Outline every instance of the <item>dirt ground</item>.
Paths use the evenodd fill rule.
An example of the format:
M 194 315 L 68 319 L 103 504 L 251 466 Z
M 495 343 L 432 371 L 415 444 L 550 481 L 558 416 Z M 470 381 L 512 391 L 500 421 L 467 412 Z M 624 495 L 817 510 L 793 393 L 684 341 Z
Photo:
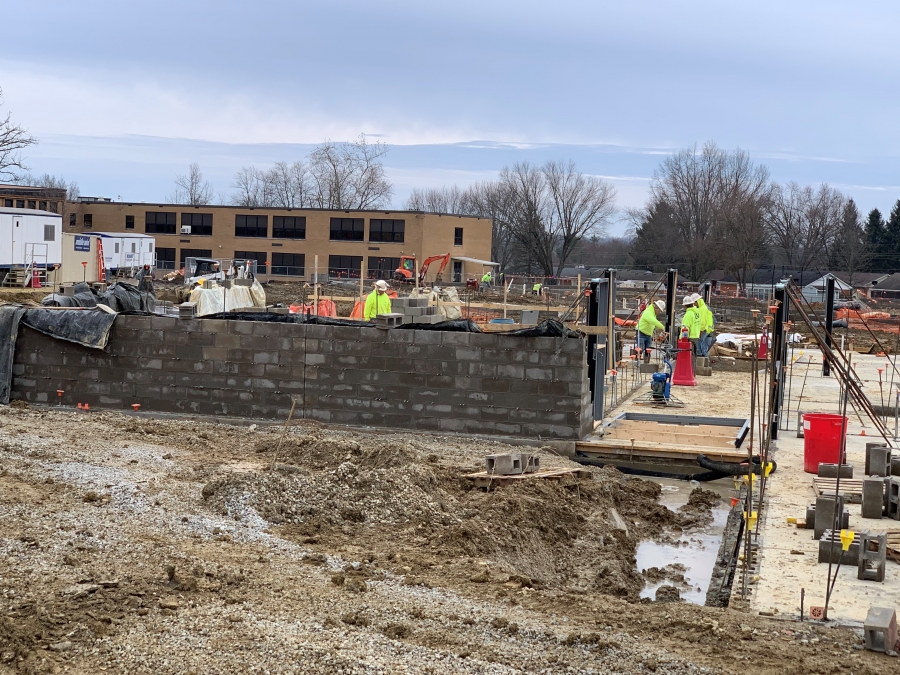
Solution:
M 707 522 L 716 495 L 697 489 L 685 507 L 673 512 L 658 503 L 660 486 L 607 469 L 595 471 L 593 481 L 525 482 L 488 493 L 474 488 L 462 475 L 480 468 L 484 455 L 506 449 L 501 443 L 436 436 L 331 430 L 304 421 L 283 433 L 279 426 L 240 427 L 184 421 L 160 421 L 112 413 L 77 413 L 0 407 L 0 674 L 13 673 L 437 673 L 895 673 L 898 660 L 862 651 L 858 632 L 679 603 L 670 586 L 657 603 L 637 599 L 644 582 L 633 562 L 637 543 L 646 537 L 667 538 Z M 566 466 L 569 462 L 542 449 L 542 464 Z

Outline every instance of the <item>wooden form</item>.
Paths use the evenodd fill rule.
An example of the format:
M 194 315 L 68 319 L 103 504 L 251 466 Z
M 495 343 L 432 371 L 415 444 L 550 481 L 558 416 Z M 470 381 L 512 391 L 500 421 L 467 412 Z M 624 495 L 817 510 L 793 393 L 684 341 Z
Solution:
M 725 449 L 734 448 L 734 436 L 727 433 L 726 428 L 707 425 L 679 425 L 627 420 L 620 420 L 603 429 L 603 440 L 644 441 L 690 446 L 696 446 Z
M 684 445 L 621 439 L 603 440 L 580 441 L 575 444 L 576 458 L 581 455 L 587 458 L 648 462 L 659 460 L 680 460 L 696 465 L 696 459 L 699 454 L 703 454 L 713 460 L 734 463 L 739 463 L 747 460 L 747 452 L 729 448 L 688 446 Z
M 650 426 L 645 428 L 663 430 L 666 425 L 683 426 L 688 426 L 692 428 L 711 427 L 718 430 L 721 435 L 728 436 L 730 432 L 731 445 L 736 448 L 740 447 L 749 431 L 749 419 L 743 418 L 721 418 L 702 416 L 686 416 L 673 414 L 630 412 L 622 413 L 608 423 L 607 427 L 614 427 L 623 423 L 649 422 L 657 426 Z
M 887 557 L 900 564 L 900 530 L 887 531 L 887 545 L 886 549 Z
M 503 475 L 491 474 L 486 471 L 468 474 L 464 477 L 474 482 L 476 487 L 487 489 L 506 486 L 518 481 L 535 479 L 560 480 L 565 478 L 590 480 L 593 476 L 592 471 L 585 469 L 576 469 L 553 467 L 547 467 L 531 473 L 511 475 Z

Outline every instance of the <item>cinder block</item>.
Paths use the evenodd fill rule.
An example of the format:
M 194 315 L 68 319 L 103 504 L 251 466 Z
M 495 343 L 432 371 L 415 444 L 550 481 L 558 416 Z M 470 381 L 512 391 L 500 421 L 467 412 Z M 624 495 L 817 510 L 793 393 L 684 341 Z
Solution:
M 509 453 L 505 454 L 500 454 L 490 455 L 486 457 L 486 472 L 499 475 L 515 475 L 523 473 L 523 468 L 522 457 L 520 453 Z
M 864 625 L 864 632 L 866 649 L 879 652 L 893 652 L 897 646 L 898 632 L 896 610 L 890 608 L 870 607 Z
M 699 376 L 712 376 L 712 368 L 710 367 L 697 366 L 695 369 L 695 374 Z
M 642 373 L 654 373 L 659 372 L 660 368 L 659 364 L 651 363 L 641 363 L 639 366 L 639 371 Z
M 831 563 L 836 564 L 840 563 L 850 566 L 858 566 L 859 562 L 859 554 L 861 542 L 861 536 L 859 532 L 854 532 L 854 538 L 847 551 L 843 551 L 839 532 L 832 534 L 832 529 L 827 529 L 822 535 L 819 540 L 818 559 L 818 563 Z
M 825 530 L 833 528 L 835 520 L 836 514 L 844 512 L 844 501 L 842 496 L 836 496 L 819 496 L 816 500 L 815 524 L 814 535 L 816 539 L 820 539 Z
M 861 541 L 858 564 L 858 579 L 883 582 L 885 576 L 887 543 L 886 532 L 872 533 L 864 530 L 861 537 Z
M 695 360 L 695 368 L 699 367 L 701 368 L 705 368 L 709 367 L 709 357 L 702 357 L 698 356 Z
M 896 457 L 892 457 L 891 464 L 891 476 L 900 476 L 900 456 Z
M 887 517 L 896 520 L 900 520 L 900 478 L 891 478 L 889 481 L 885 481 L 885 486 L 887 489 L 886 499 L 887 497 L 886 510 Z
M 809 504 L 806 508 L 805 525 L 805 529 L 815 529 L 815 504 Z
M 819 463 L 817 475 L 820 477 L 837 478 L 837 477 L 851 479 L 853 478 L 853 466 L 848 464 L 841 464 Z
M 520 456 L 522 457 L 523 473 L 531 473 L 540 470 L 540 456 L 535 454 L 528 453 L 524 453 Z
M 885 505 L 884 493 L 885 491 L 885 481 L 878 477 L 865 477 L 862 482 L 862 518 L 881 519 L 882 517 Z
M 885 477 L 891 475 L 891 451 L 890 447 L 872 443 L 874 444 L 866 444 L 865 476 L 880 476 Z

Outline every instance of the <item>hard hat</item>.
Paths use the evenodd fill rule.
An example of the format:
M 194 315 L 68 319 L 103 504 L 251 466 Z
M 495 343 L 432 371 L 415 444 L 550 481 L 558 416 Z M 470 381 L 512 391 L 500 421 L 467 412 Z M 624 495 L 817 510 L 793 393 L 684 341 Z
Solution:
M 695 293 L 691 296 L 694 303 L 702 298 L 701 294 Z
M 382 291 L 386 291 L 388 288 L 388 284 L 383 280 L 379 280 L 375 282 L 375 288 Z
M 658 300 L 654 302 L 654 303 L 659 310 L 664 312 L 665 310 L 665 302 L 662 300 Z
M 694 304 L 695 300 L 694 300 L 692 295 L 688 295 L 683 298 L 683 306 L 689 306 L 693 304 Z

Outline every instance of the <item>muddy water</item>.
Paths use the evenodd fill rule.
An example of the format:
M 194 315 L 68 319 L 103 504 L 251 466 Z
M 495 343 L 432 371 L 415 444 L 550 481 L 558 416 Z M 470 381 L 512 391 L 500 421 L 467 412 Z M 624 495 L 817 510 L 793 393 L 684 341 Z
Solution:
M 660 503 L 673 510 L 685 504 L 692 489 L 698 485 L 721 495 L 723 500 L 713 509 L 713 522 L 707 527 L 685 532 L 677 539 L 677 543 L 663 544 L 651 541 L 644 541 L 639 545 L 636 556 L 638 571 L 653 567 L 662 568 L 677 562 L 685 566 L 684 577 L 690 588 L 679 587 L 682 599 L 695 604 L 704 604 L 707 590 L 719 548 L 730 505 L 730 498 L 732 494 L 732 482 L 730 478 L 700 484 L 662 478 L 654 480 L 663 486 Z M 641 597 L 654 597 L 659 586 L 672 582 L 664 580 L 656 583 L 648 583 L 641 593 Z

